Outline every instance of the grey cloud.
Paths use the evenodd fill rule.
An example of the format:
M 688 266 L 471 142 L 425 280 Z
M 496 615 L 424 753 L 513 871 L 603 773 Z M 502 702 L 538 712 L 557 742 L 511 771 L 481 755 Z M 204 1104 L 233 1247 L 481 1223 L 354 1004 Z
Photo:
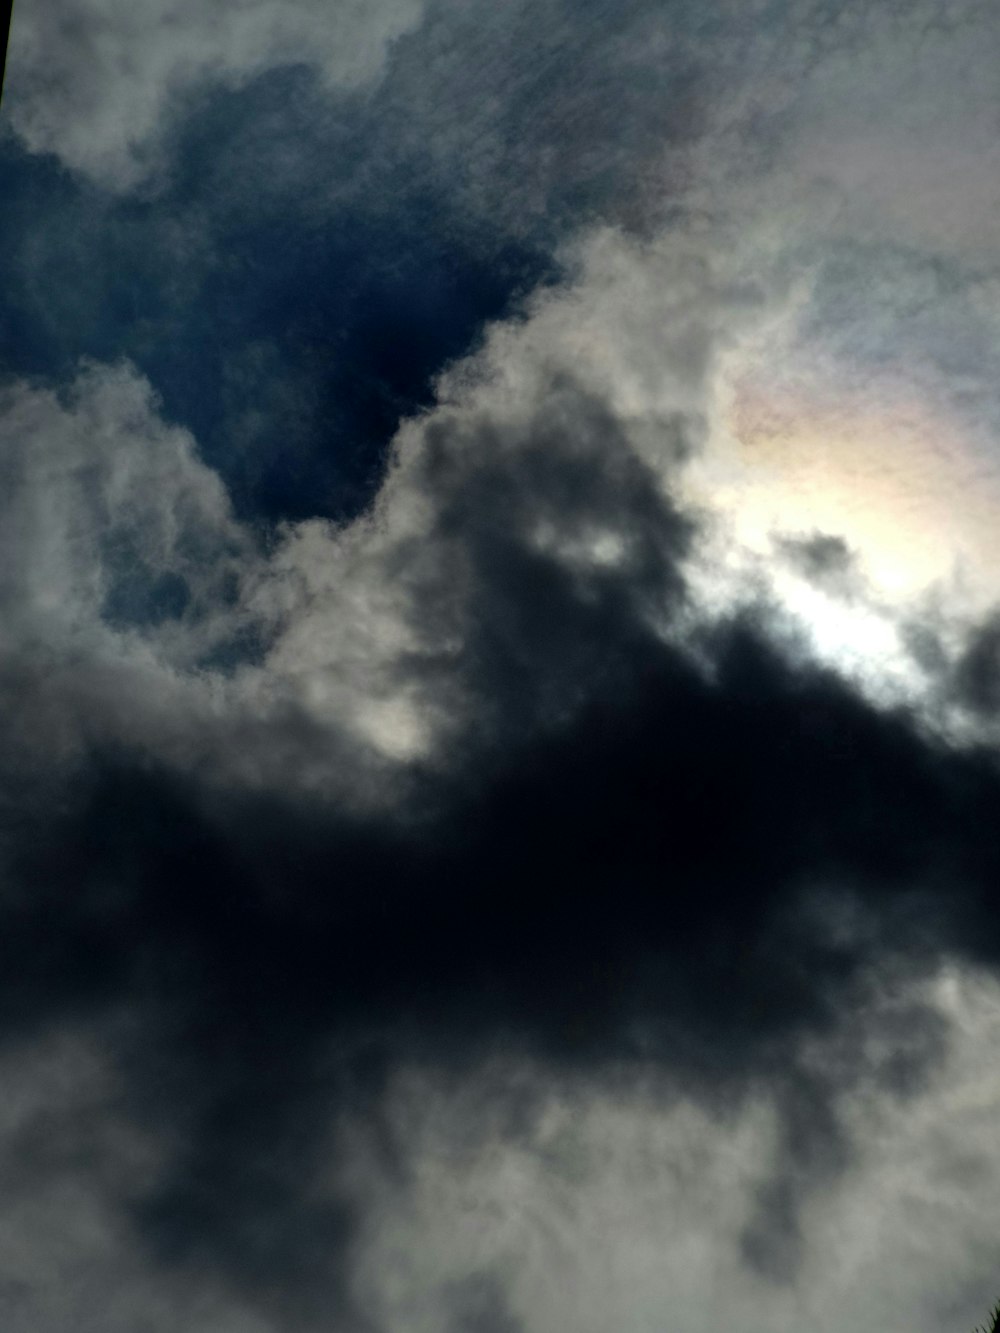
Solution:
M 403 1069 L 387 1098 L 393 1135 L 411 1168 L 401 1189 L 367 1175 L 374 1214 L 358 1254 L 358 1298 L 388 1326 L 421 1331 L 446 1324 L 456 1292 L 489 1290 L 491 1307 L 508 1301 L 524 1328 L 554 1333 L 566 1326 L 599 1333 L 621 1318 L 642 1331 L 662 1328 L 665 1310 L 677 1330 L 732 1322 L 755 1333 L 803 1327 L 941 1330 L 969 1324 L 988 1298 L 987 1261 L 976 1275 L 980 1208 L 994 1212 L 988 1179 L 979 1179 L 969 1211 L 965 1209 L 974 1160 L 987 1172 L 992 1077 L 976 1061 L 978 1022 L 992 1023 L 990 1002 L 977 979 L 954 974 L 929 981 L 884 978 L 869 989 L 864 1006 L 815 1045 L 812 1059 L 837 1063 L 837 1047 L 887 1041 L 900 1017 L 936 1052 L 924 1077 L 900 1099 L 886 1101 L 867 1079 L 835 1090 L 850 1127 L 849 1161 L 838 1160 L 820 1126 L 830 1110 L 829 1095 L 798 1100 L 799 1134 L 817 1120 L 814 1144 L 805 1154 L 773 1130 L 769 1086 L 759 1099 L 707 1112 L 664 1079 L 641 1074 L 578 1079 L 498 1061 L 457 1082 Z M 538 1088 L 533 1113 L 514 1136 L 499 1132 L 499 1109 L 526 1084 Z M 814 1178 L 807 1225 L 801 1226 L 801 1169 Z M 978 1105 L 963 1091 L 981 1080 L 984 1097 Z M 744 1261 L 757 1245 L 755 1269 Z
M 449 1333 L 524 1333 L 525 1324 L 511 1313 L 501 1279 L 489 1274 L 475 1274 L 456 1283 L 451 1296 L 452 1313 L 447 1326 Z
M 908 625 L 905 632 L 907 649 L 926 676 L 928 691 L 944 714 L 952 719 L 956 736 L 966 739 L 975 736 L 990 744 L 995 743 L 997 721 L 1000 716 L 1000 626 L 995 608 L 982 615 L 960 614 L 945 607 L 935 607 L 935 612 Z
M 885 1103 L 864 1082 L 835 1090 L 852 1114 L 852 1169 L 827 1173 L 807 1231 L 797 1237 L 797 1263 L 781 1271 L 782 1284 L 759 1286 L 743 1266 L 747 1219 L 770 1257 L 762 1265 L 773 1278 L 776 1248 L 801 1189 L 782 1137 L 774 1138 L 768 1097 L 707 1110 L 671 1083 L 670 1071 L 621 1070 L 608 1076 L 556 1071 L 505 1056 L 453 1078 L 433 1066 L 401 1062 L 379 1092 L 377 1109 L 319 1098 L 319 1110 L 337 1130 L 295 1194 L 315 1196 L 315 1211 L 267 1216 L 268 1173 L 282 1165 L 246 1142 L 247 1159 L 235 1163 L 245 1215 L 227 1222 L 223 1246 L 256 1251 L 256 1272 L 243 1271 L 236 1289 L 218 1275 L 218 1256 L 205 1251 L 205 1217 L 154 1218 L 145 1201 L 163 1180 L 177 1187 L 176 1153 L 190 1126 L 164 1118 L 155 1134 L 116 1074 L 114 1061 L 128 1046 L 129 1024 L 104 1029 L 99 1046 L 70 1035 L 4 1058 L 12 1102 L 4 1137 L 20 1183 L 6 1192 L 0 1223 L 19 1232 L 5 1252 L 18 1271 L 9 1291 L 15 1318 L 42 1330 L 63 1328 L 72 1302 L 102 1301 L 80 1326 L 163 1329 L 178 1319 L 198 1329 L 337 1327 L 427 1333 L 441 1327 L 473 1333 L 559 1332 L 571 1311 L 578 1329 L 602 1333 L 617 1311 L 641 1330 L 660 1328 L 665 1307 L 680 1330 L 699 1327 L 707 1308 L 719 1319 L 741 1318 L 753 1333 L 797 1328 L 805 1311 L 834 1331 L 874 1318 L 886 1329 L 941 1330 L 928 1295 L 936 1274 L 947 1270 L 937 1223 L 961 1246 L 993 1215 L 986 1162 L 995 1088 L 977 1058 L 977 1036 L 996 1022 L 990 984 L 960 973 L 954 999 L 934 992 L 939 982 L 875 983 L 864 1008 L 821 1040 L 811 1058 L 836 1060 L 835 1046 L 889 1037 L 893 1011 L 906 1005 L 938 1040 L 936 1060 L 901 1101 Z M 982 1300 L 985 1254 L 968 1262 L 966 1281 L 948 1295 L 955 1317 L 967 1319 Z M 938 1199 L 936 1215 L 906 1211 L 907 1197 L 881 1184 L 889 1217 L 880 1218 L 874 1171 Z M 357 1198 L 360 1226 L 349 1244 L 350 1269 L 340 1273 L 344 1239 L 330 1223 L 346 1196 Z M 923 1263 L 895 1273 L 892 1260 L 909 1246 L 924 1255 Z M 861 1245 L 863 1260 L 884 1263 L 862 1286 L 853 1280 Z M 42 1277 L 54 1234 L 59 1237 L 62 1268 Z M 205 1207 L 213 1207 L 210 1171 L 192 1181 Z M 827 1102 L 799 1105 L 804 1131 Z M 281 1271 L 286 1240 L 295 1263 L 291 1276 Z M 227 1113 L 244 1118 L 255 1113 L 237 1100 Z M 761 1206 L 783 1189 L 787 1207 Z M 970 1187 L 982 1212 L 962 1206 Z M 952 1098 L 953 1119 L 940 1117 Z
M 257 560 L 253 537 L 236 524 L 220 480 L 198 460 L 190 435 L 159 420 L 149 388 L 128 366 L 87 368 L 63 392 L 17 384 L 4 389 L 0 428 L 3 445 L 3 571 L 0 578 L 3 623 L 6 769 L 26 774 L 73 770 L 97 735 L 156 747 L 178 745 L 185 764 L 193 762 L 192 737 L 216 712 L 201 669 L 214 661 L 213 676 L 222 681 L 221 664 L 251 660 L 257 648 L 254 623 L 240 610 L 240 589 Z M 7 795 L 21 799 L 16 782 Z
M 221 480 L 201 461 L 191 435 L 162 421 L 149 385 L 128 366 L 87 368 L 62 392 L 18 384 L 7 389 L 1 428 L 7 444 L 5 599 L 8 663 L 44 673 L 45 691 L 28 691 L 17 706 L 38 717 L 37 750 L 46 731 L 64 736 L 55 749 L 116 738 L 172 763 L 248 781 L 364 792 L 368 786 L 346 767 L 359 764 L 379 789 L 384 767 L 444 755 L 467 727 L 502 725 L 522 734 L 569 717 L 627 661 L 633 636 L 652 641 L 669 621 L 684 589 L 681 568 L 692 529 L 668 495 L 669 480 L 704 433 L 703 394 L 719 325 L 747 317 L 743 290 L 682 244 L 649 250 L 608 232 L 583 256 L 578 285 L 540 297 L 523 320 L 495 328 L 478 356 L 452 369 L 436 408 L 403 427 L 383 493 L 370 513 L 347 526 L 314 520 L 284 526 L 268 542 L 234 517 Z M 649 267 L 671 276 L 660 285 L 644 283 Z M 655 357 L 647 353 L 652 325 L 662 328 Z M 619 332 L 610 345 L 600 331 L 611 322 Z M 9 673 L 11 698 L 22 689 Z
M 1000 711 L 1000 618 L 993 616 L 974 629 L 953 668 L 951 692 L 958 703 L 976 713 L 995 717 Z
M 775 544 L 791 565 L 809 580 L 834 592 L 848 593 L 858 586 L 859 578 L 856 566 L 856 557 L 843 537 L 819 533 L 807 537 L 787 536 L 775 538 Z
M 222 484 L 129 368 L 91 368 L 69 389 L 12 386 L 3 402 L 7 725 L 34 766 L 32 785 L 9 779 L 2 998 L 11 1087 L 18 1040 L 92 1023 L 120 1082 L 110 1093 L 86 1061 L 66 1057 L 70 1095 L 33 1102 L 43 1133 L 7 1126 L 23 1172 L 9 1227 L 40 1250 L 56 1216 L 70 1257 L 58 1280 L 11 1277 L 7 1300 L 41 1329 L 67 1317 L 59 1291 L 124 1283 L 121 1328 L 148 1302 L 150 1326 L 388 1330 L 404 1333 L 602 1333 L 626 1323 L 640 1333 L 738 1325 L 751 1333 L 868 1328 L 942 1333 L 945 1317 L 971 1321 L 993 1277 L 995 1086 L 978 1053 L 996 1042 L 995 929 L 997 757 L 984 746 L 949 744 L 919 711 L 875 704 L 833 671 L 768 641 L 768 587 L 755 607 L 702 607 L 689 568 L 703 527 L 682 500 L 684 469 L 717 440 L 726 359 L 742 355 L 778 323 L 788 346 L 807 328 L 801 363 L 822 379 L 824 290 L 788 279 L 816 273 L 837 230 L 818 185 L 787 224 L 781 210 L 798 178 L 780 129 L 787 88 L 768 89 L 755 116 L 739 101 L 732 139 L 703 117 L 701 73 L 650 98 L 683 140 L 721 148 L 763 137 L 773 175 L 688 197 L 689 215 L 642 242 L 606 227 L 566 254 L 568 281 L 536 297 L 440 378 L 436 404 L 401 427 L 380 496 L 356 522 L 296 521 L 262 537 L 234 519 Z M 559 195 L 569 213 L 614 186 L 645 100 L 613 116 L 622 73 L 659 69 L 663 19 L 636 8 L 619 42 L 611 9 L 592 10 L 593 40 L 546 7 L 536 63 L 509 87 L 506 61 L 459 77 L 474 20 L 437 7 L 429 27 L 450 92 L 446 120 L 482 95 L 485 115 L 427 153 L 470 160 L 468 195 L 480 207 L 522 165 L 512 215 Z M 848 578 L 850 532 L 777 542 L 810 578 Z M 822 63 L 837 37 L 831 21 L 790 71 L 792 84 L 815 74 L 821 126 L 829 84 L 849 99 L 853 75 Z M 970 642 L 955 679 L 973 706 L 991 706 L 992 623 Z M 515 7 L 490 20 L 482 44 L 530 45 L 531 14 Z M 391 57 L 433 103 L 417 36 Z M 84 166 L 118 170 L 130 151 L 118 143 Z M 755 59 L 783 48 L 762 17 Z M 621 208 L 628 225 L 647 232 L 656 209 Z M 654 115 L 636 157 L 657 164 Z M 713 48 L 711 31 L 690 41 L 692 69 Z M 113 1015 L 125 1009 L 134 1027 L 119 1040 Z M 494 116 L 483 84 L 512 104 Z
M 161 1332 L 179 1326 L 210 1333 L 234 1333 L 238 1329 L 264 1333 L 272 1327 L 207 1274 L 191 1275 L 183 1284 L 153 1264 L 127 1219 L 131 1200 L 149 1186 L 164 1165 L 163 1145 L 129 1116 L 115 1056 L 130 1023 L 120 1015 L 96 1029 L 64 1027 L 39 1034 L 30 1043 L 8 1046 L 2 1057 L 5 1097 L 0 1152 L 5 1186 L 0 1212 L 0 1308 L 10 1330 L 55 1333 L 65 1329 Z
M 100 368 L 89 366 L 63 394 L 16 384 L 5 389 L 2 411 L 5 530 L 3 588 L 9 632 L 24 618 L 37 634 L 96 633 L 110 603 L 111 620 L 146 621 L 169 641 L 172 629 L 164 622 L 209 619 L 225 605 L 224 585 L 237 582 L 253 548 L 231 518 L 228 499 L 218 479 L 199 463 L 189 435 L 158 420 L 150 388 L 127 366 Z M 165 605 L 154 596 L 129 598 L 129 579 L 164 584 Z M 183 633 L 178 626 L 176 651 L 183 656 Z
M 522 440 L 474 423 L 469 434 L 430 427 L 426 438 L 428 491 L 442 498 L 435 535 L 439 553 L 431 580 L 420 587 L 414 609 L 425 621 L 428 609 L 447 606 L 457 593 L 467 604 L 459 676 L 478 696 L 476 722 L 484 721 L 484 707 L 495 717 L 493 725 L 526 735 L 571 718 L 590 693 L 614 690 L 616 675 L 658 620 L 666 620 L 683 587 L 678 571 L 687 543 L 690 526 L 669 504 L 654 473 L 636 457 L 616 420 L 604 406 L 570 382 L 555 386 Z M 444 628 L 440 639 L 455 638 Z
M 188 0 L 150 0 L 125 5 L 112 0 L 87 0 L 70 11 L 50 0 L 31 0 L 18 6 L 12 27 L 5 106 L 12 127 L 32 151 L 55 153 L 68 166 L 115 188 L 134 186 L 155 167 L 165 120 L 192 86 L 212 80 L 234 87 L 277 65 L 313 65 L 333 87 L 357 86 L 378 75 L 388 44 L 420 19 L 420 6 L 407 0 L 360 4 L 350 0 L 297 0 L 289 5 L 250 0 L 210 9 Z

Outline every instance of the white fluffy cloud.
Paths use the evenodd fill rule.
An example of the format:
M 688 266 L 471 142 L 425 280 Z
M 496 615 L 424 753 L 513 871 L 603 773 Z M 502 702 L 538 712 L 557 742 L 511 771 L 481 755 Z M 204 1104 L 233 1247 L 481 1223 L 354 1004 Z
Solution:
M 629 509 L 559 494 L 559 468 L 587 449 L 595 467 L 617 450 L 643 468 L 665 500 L 680 457 L 704 432 L 706 391 L 718 339 L 756 309 L 763 297 L 724 265 L 710 265 L 699 240 L 672 235 L 661 244 L 639 245 L 609 231 L 595 235 L 578 253 L 576 283 L 536 299 L 526 319 L 496 326 L 481 353 L 449 371 L 434 410 L 402 426 L 382 491 L 370 511 L 346 526 L 317 519 L 285 526 L 267 546 L 234 519 L 220 478 L 201 462 L 190 434 L 163 422 L 148 384 L 129 366 L 89 367 L 62 393 L 23 384 L 9 388 L 2 403 L 5 656 L 40 682 L 23 707 L 41 709 L 71 750 L 71 733 L 125 739 L 189 763 L 204 761 L 267 781 L 260 769 L 284 773 L 294 716 L 309 720 L 294 766 L 299 783 L 333 782 L 342 743 L 362 747 L 376 763 L 430 754 L 466 720 L 463 653 L 470 627 L 485 615 L 468 561 L 482 522 L 520 523 L 510 537 L 587 581 L 628 565 L 636 541 Z M 532 471 L 554 493 L 529 495 L 524 517 L 461 512 L 466 494 L 477 488 L 518 487 Z M 606 416 L 617 445 L 596 424 L 595 412 Z

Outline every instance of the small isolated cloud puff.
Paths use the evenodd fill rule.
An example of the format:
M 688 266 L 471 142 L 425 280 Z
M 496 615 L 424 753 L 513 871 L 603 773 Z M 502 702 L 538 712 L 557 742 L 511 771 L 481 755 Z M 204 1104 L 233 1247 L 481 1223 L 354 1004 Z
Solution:
M 137 185 L 155 164 L 156 142 L 165 129 L 172 101 L 200 82 L 210 79 L 236 87 L 271 68 L 309 64 L 329 85 L 354 88 L 378 74 L 387 44 L 414 24 L 421 13 L 420 0 L 246 0 L 211 6 L 195 0 L 86 0 L 68 7 L 57 0 L 27 0 L 16 9 L 10 40 L 5 108 L 15 131 L 32 153 L 55 153 L 65 165 L 115 190 Z

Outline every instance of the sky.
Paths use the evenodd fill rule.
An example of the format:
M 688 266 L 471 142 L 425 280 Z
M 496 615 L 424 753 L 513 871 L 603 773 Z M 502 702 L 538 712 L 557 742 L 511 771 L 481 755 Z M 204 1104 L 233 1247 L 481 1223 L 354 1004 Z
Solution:
M 15 0 L 0 121 L 0 1318 L 9 1333 L 969 1333 L 1000 1294 L 1000 302 L 1000 14 L 992 0 L 182 0 Z

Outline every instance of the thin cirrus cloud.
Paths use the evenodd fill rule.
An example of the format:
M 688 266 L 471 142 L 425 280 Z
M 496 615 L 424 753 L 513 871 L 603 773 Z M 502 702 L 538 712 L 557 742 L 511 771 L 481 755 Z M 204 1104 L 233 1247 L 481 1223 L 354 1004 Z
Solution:
M 997 1085 L 988 1061 L 997 1022 L 996 674 L 995 211 L 989 181 L 997 19 L 981 4 L 649 6 L 230 6 L 223 14 L 86 5 L 72 18 L 27 0 L 15 24 L 6 144 L 9 311 L 0 411 L 3 952 L 0 1151 L 13 1182 L 0 1205 L 0 1302 L 6 1326 L 507 1333 L 706 1328 L 945 1331 L 970 1326 L 993 1297 Z

